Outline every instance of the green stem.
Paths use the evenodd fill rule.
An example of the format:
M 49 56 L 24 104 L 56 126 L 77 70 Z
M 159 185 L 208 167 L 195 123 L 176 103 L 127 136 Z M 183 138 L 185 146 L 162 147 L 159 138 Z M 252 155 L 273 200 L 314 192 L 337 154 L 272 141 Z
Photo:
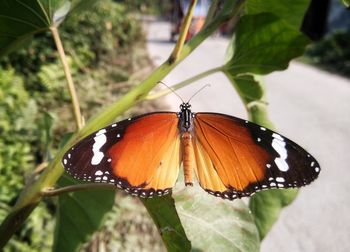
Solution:
M 55 189 L 48 189 L 44 190 L 41 192 L 41 196 L 46 197 L 58 196 L 59 195 L 63 193 L 85 190 L 100 189 L 107 189 L 116 190 L 116 186 L 111 184 L 97 183 L 86 183 L 84 184 L 79 184 L 67 186 Z
M 214 19 L 215 15 L 217 12 L 219 7 L 220 1 L 221 0 L 213 0 L 207 14 L 204 25 L 202 26 L 204 27 Z
M 7 242 L 12 235 L 21 225 L 26 219 L 41 199 L 41 192 L 46 188 L 52 187 L 63 173 L 63 168 L 61 164 L 61 160 L 64 153 L 68 150 L 71 145 L 96 130 L 112 122 L 120 114 L 144 99 L 151 90 L 161 80 L 196 48 L 223 23 L 234 16 L 239 14 L 245 0 L 240 0 L 234 1 L 230 0 L 225 2 L 228 5 L 232 5 L 232 11 L 228 12 L 226 10 L 203 29 L 187 43 L 183 47 L 175 63 L 171 63 L 166 61 L 154 71 L 151 75 L 116 102 L 110 106 L 91 120 L 77 133 L 70 140 L 59 152 L 54 159 L 38 178 L 38 179 L 30 183 L 26 184 L 10 214 L 4 220 L 0 227 L 0 250 Z
M 83 124 L 82 123 L 82 118 L 80 110 L 79 102 L 75 88 L 73 80 L 69 66 L 64 50 L 59 34 L 57 27 L 53 26 L 50 29 L 55 42 L 64 71 L 67 82 L 67 86 L 72 100 L 72 104 L 76 123 L 78 130 L 82 128 Z
M 222 71 L 222 67 L 216 67 L 218 68 L 214 68 L 201 73 L 197 75 L 187 79 L 172 86 L 171 86 L 172 91 L 171 89 L 165 89 L 156 93 L 147 95 L 145 98 L 145 100 L 153 100 L 161 97 L 166 95 L 170 93 L 174 90 L 177 90 L 186 86 L 198 80 L 217 72 Z
M 194 9 L 197 2 L 197 0 L 192 0 L 185 17 L 179 34 L 179 38 L 173 51 L 170 56 L 169 61 L 171 63 L 175 62 L 178 58 L 178 57 L 181 52 L 187 36 L 188 32 L 192 19 Z

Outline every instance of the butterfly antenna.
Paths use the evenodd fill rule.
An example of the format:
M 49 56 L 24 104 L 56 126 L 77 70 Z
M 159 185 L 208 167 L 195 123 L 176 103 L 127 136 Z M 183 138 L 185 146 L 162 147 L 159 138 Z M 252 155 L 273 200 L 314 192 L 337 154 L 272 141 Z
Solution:
M 158 81 L 158 84 L 163 84 L 165 86 L 173 93 L 183 102 L 181 103 L 186 103 L 184 101 L 178 93 L 177 95 L 177 92 L 172 88 L 163 82 L 162 81 Z
M 197 91 L 193 94 L 187 102 L 188 104 L 191 100 L 191 99 L 204 89 L 211 86 L 210 84 L 206 84 L 206 85 L 202 87 Z

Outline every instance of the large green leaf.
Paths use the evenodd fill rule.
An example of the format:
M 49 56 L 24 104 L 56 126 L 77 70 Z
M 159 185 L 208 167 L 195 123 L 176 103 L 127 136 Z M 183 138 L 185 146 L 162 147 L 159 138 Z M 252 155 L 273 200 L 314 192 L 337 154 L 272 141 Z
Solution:
M 60 24 L 71 10 L 76 9 L 81 9 L 90 5 L 96 1 L 89 0 L 71 0 L 73 1 L 65 0 L 0 0 L 0 57 L 26 44 L 31 38 L 33 34 L 48 30 L 52 26 L 56 26 Z
M 254 216 L 255 222 L 259 231 L 259 235 L 261 240 L 264 238 L 278 218 L 282 208 L 292 203 L 295 198 L 296 198 L 298 190 L 292 189 L 286 189 L 282 190 L 272 190 L 259 192 L 258 194 L 253 195 L 249 202 L 249 206 Z
M 147 199 L 142 199 L 143 204 L 147 209 L 155 224 L 156 224 L 163 241 L 168 251 L 175 252 L 183 252 L 191 250 L 191 243 L 188 239 L 183 228 L 177 212 L 176 211 L 174 199 L 169 195 L 162 197 L 158 197 Z
M 205 192 L 197 185 L 192 188 L 186 188 L 175 196 L 176 208 L 185 229 L 186 233 L 191 241 L 193 251 L 222 251 L 243 252 L 245 251 L 250 252 L 259 251 L 259 245 L 260 243 L 257 230 L 252 217 L 246 205 L 241 200 L 227 201 L 214 197 Z
M 273 14 L 288 22 L 291 25 L 298 30 L 302 23 L 306 10 L 310 3 L 310 0 L 277 0 L 279 1 L 273 0 L 248 0 L 246 4 L 246 14 L 257 14 L 265 12 L 268 12 Z
M 225 65 L 225 71 L 229 71 L 232 76 L 242 73 L 267 74 L 273 71 L 287 69 L 290 60 L 302 54 L 309 41 L 305 36 L 282 19 L 269 13 L 262 13 L 260 14 L 243 16 L 239 22 L 235 36 L 235 43 L 232 43 L 234 50 L 233 56 Z
M 66 193 L 59 196 L 54 240 L 53 251 L 76 251 L 82 244 L 86 242 L 91 235 L 102 225 L 105 214 L 110 210 L 111 210 L 114 203 L 115 191 L 109 190 L 96 189 L 94 190 L 90 190 Z M 62 176 L 59 181 L 59 185 L 62 187 L 76 183 L 71 177 Z

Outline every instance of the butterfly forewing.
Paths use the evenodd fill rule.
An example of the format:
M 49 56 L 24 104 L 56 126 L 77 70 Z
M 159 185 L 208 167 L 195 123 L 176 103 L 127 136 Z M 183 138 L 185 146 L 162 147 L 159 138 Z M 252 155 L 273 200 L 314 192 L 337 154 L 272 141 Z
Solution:
M 177 113 L 165 112 L 163 113 L 151 113 L 112 124 L 90 135 L 72 147 L 64 156 L 62 161 L 66 171 L 76 178 L 86 181 L 112 183 L 132 194 L 145 197 L 153 196 L 154 194 L 161 195 L 169 192 L 175 183 L 177 178 L 179 168 L 180 158 L 179 135 L 177 126 L 178 122 Z
M 212 113 L 198 113 L 195 115 L 194 126 L 196 147 L 197 172 L 201 186 L 210 193 L 225 198 L 233 199 L 239 197 L 248 196 L 257 191 L 269 188 L 280 188 L 299 187 L 310 183 L 317 177 L 320 170 L 318 163 L 313 157 L 297 144 L 286 138 L 270 130 L 250 122 L 227 115 Z M 222 185 L 218 180 L 220 178 Z
M 320 167 L 316 160 L 302 148 L 290 140 L 270 130 L 253 123 L 227 115 L 212 113 L 202 113 L 192 114 L 189 103 L 183 103 L 181 107 L 181 113 L 161 112 L 147 114 L 112 124 L 86 137 L 67 151 L 62 160 L 65 170 L 75 178 L 87 181 L 111 183 L 131 194 L 143 197 L 151 197 L 155 195 L 163 195 L 170 192 L 178 177 L 180 162 L 185 162 L 184 175 L 188 185 L 192 184 L 192 170 L 193 168 L 200 184 L 208 193 L 227 199 L 233 199 L 248 196 L 257 191 L 270 188 L 280 188 L 299 187 L 310 183 L 319 175 Z

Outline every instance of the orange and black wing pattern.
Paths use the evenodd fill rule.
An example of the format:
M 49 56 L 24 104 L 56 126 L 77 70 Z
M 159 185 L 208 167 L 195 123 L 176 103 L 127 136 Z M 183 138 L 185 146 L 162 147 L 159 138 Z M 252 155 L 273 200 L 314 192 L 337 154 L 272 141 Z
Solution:
M 257 191 L 272 188 L 282 188 L 299 187 L 311 183 L 318 175 L 320 171 L 320 167 L 316 160 L 300 146 L 288 139 L 270 130 L 253 123 L 241 119 L 226 115 L 214 113 L 196 113 L 194 117 L 194 143 L 196 162 L 196 173 L 201 187 L 211 194 L 226 199 L 231 199 L 239 198 L 250 195 Z
M 85 181 L 111 183 L 131 194 L 142 197 L 151 197 L 157 195 L 163 195 L 169 193 L 177 180 L 180 163 L 180 144 L 178 128 L 178 117 L 176 113 L 168 112 L 146 114 L 112 124 L 88 136 L 68 150 L 63 157 L 62 162 L 65 170 L 75 178 Z

